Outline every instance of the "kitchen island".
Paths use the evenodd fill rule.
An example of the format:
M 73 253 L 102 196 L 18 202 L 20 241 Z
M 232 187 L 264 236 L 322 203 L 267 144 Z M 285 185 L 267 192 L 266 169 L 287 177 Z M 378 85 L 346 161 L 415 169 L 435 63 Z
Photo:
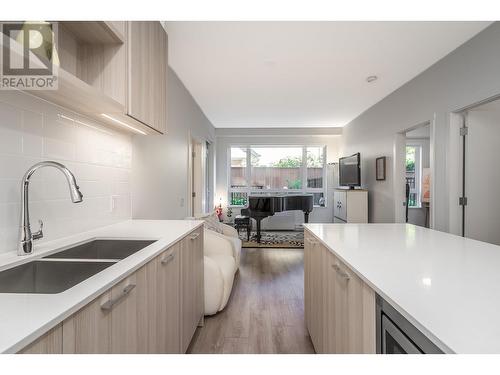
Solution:
M 374 352 L 374 326 L 372 309 L 376 307 L 373 295 L 378 294 L 430 340 L 445 353 L 500 353 L 500 322 L 498 315 L 500 308 L 500 247 L 494 245 L 408 224 L 305 224 L 306 248 L 306 274 L 308 265 L 308 251 L 315 247 L 309 243 L 317 243 L 327 249 L 341 263 L 340 274 L 351 273 L 354 279 L 359 279 L 372 294 L 363 294 L 364 317 L 369 316 L 367 327 L 368 333 L 362 337 L 369 342 L 367 352 Z M 311 301 L 307 294 L 307 285 L 309 281 L 306 275 L 306 320 Z M 325 339 L 318 345 L 323 346 Z M 320 327 L 315 331 L 322 332 Z

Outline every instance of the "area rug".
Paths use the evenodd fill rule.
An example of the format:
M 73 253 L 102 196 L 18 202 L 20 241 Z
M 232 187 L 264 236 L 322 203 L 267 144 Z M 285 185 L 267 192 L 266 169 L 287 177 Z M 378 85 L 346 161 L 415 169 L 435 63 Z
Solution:
M 304 235 L 303 231 L 261 231 L 261 242 L 257 243 L 255 230 L 251 232 L 250 241 L 247 241 L 247 236 L 246 231 L 241 230 L 239 236 L 242 241 L 242 247 L 247 248 L 304 248 Z

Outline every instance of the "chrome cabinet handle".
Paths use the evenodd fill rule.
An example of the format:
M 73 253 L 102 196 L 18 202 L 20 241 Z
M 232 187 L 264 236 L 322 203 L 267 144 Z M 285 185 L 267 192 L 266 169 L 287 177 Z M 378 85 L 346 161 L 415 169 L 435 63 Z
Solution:
M 194 234 L 190 236 L 190 240 L 194 240 L 201 234 L 199 233 L 194 233 Z
M 130 284 L 126 286 L 125 286 L 119 296 L 116 297 L 107 301 L 101 305 L 101 309 L 107 311 L 112 309 L 114 305 L 115 305 L 127 296 L 136 286 L 135 284 Z
M 172 253 L 162 259 L 161 262 L 162 265 L 165 265 L 169 263 L 174 259 L 175 255 L 176 254 Z
M 312 246 L 313 244 L 313 246 L 318 244 L 318 241 L 313 240 L 309 238 L 306 238 L 306 241 L 310 243 Z
M 342 270 L 339 264 L 332 264 L 332 268 L 334 268 L 337 273 L 347 281 L 349 281 L 351 277 L 350 276 L 348 272 Z

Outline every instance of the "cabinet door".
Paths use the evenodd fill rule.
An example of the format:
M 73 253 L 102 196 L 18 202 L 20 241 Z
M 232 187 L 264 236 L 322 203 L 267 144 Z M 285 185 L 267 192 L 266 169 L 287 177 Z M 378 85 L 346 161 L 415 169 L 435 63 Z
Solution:
M 180 256 L 180 243 L 177 243 L 159 257 L 156 262 L 157 268 L 158 280 L 157 299 L 158 303 L 157 308 L 157 331 L 158 329 L 156 353 L 180 353 Z
M 325 353 L 329 353 L 333 354 L 338 352 L 337 350 L 338 342 L 337 344 L 338 337 L 337 333 L 338 327 L 335 325 L 337 320 L 335 298 L 336 294 L 336 282 L 337 275 L 335 270 L 333 267 L 336 262 L 336 258 L 331 252 L 326 249 L 327 252 L 324 260 L 325 286 L 325 316 L 326 316 L 324 329 L 325 333 L 324 346 L 325 344 Z
M 338 190 L 334 192 L 334 216 L 344 221 L 347 221 L 347 203 L 346 192 L 344 191 L 338 191 Z
M 144 21 L 132 21 L 128 24 L 129 62 L 128 115 L 162 133 L 166 131 L 167 112 L 166 114 L 167 102 L 168 44 L 167 35 L 160 22 Z
M 111 334 L 111 353 L 151 353 L 157 350 L 158 333 L 157 306 L 157 293 L 158 289 L 156 260 L 153 260 L 128 277 L 112 288 L 109 304 L 112 325 Z M 109 307 L 105 305 L 104 308 Z
M 62 325 L 63 335 L 63 353 L 72 354 L 80 354 L 111 353 L 111 314 L 109 310 L 104 310 L 100 307 L 112 298 L 110 290 L 94 300 L 64 321 Z
M 368 192 L 365 190 L 354 190 L 347 193 L 347 206 L 349 209 L 347 213 L 347 221 L 350 223 L 368 223 Z
M 334 294 L 333 301 L 329 305 L 328 314 L 331 320 L 328 330 L 330 342 L 329 351 L 336 353 L 375 353 L 375 294 L 371 288 L 366 284 L 336 257 L 332 257 L 330 260 L 333 272 L 329 282 Z
M 60 324 L 48 332 L 26 347 L 19 352 L 21 354 L 62 354 L 62 325 Z
M 139 339 L 138 335 L 139 331 L 139 326 L 144 326 L 138 321 L 137 310 L 138 300 L 137 295 L 142 286 L 138 284 L 137 275 L 134 273 L 112 288 L 111 293 L 111 299 L 105 304 L 101 308 L 111 310 L 111 353 L 135 353 L 139 352 Z M 141 317 L 146 319 L 148 317 Z
M 322 249 L 317 241 L 313 240 L 313 243 L 311 247 L 310 258 L 310 307 L 310 334 L 312 342 L 317 353 L 324 353 L 323 342 L 324 337 L 323 330 L 323 321 L 324 317 L 323 310 L 324 306 L 323 283 Z
M 356 275 L 350 271 L 350 280 L 348 281 L 347 294 L 347 352 L 352 353 L 374 354 L 376 351 L 376 325 L 375 318 L 376 304 L 374 291 Z
M 310 280 L 311 276 L 311 272 L 310 268 L 311 260 L 310 260 L 312 248 L 314 242 L 309 233 L 305 230 L 304 253 L 304 313 L 306 325 L 307 330 L 310 332 L 311 326 L 311 285 Z
M 204 269 L 203 240 L 203 229 L 199 228 L 191 233 L 181 242 L 181 314 L 182 319 L 181 342 L 181 351 L 184 353 L 187 349 L 197 327 L 203 318 L 204 310 Z

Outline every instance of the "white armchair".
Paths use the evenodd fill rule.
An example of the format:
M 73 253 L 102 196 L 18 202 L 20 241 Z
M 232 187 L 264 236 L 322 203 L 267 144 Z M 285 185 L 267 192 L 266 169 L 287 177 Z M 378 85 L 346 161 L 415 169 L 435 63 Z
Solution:
M 227 225 L 218 222 L 214 215 L 206 214 L 204 215 L 195 215 L 195 218 L 205 220 L 204 239 L 204 272 L 205 294 L 205 315 L 212 315 L 224 309 L 229 299 L 234 281 L 235 274 L 238 270 L 240 262 L 241 246 L 241 242 L 235 229 Z

